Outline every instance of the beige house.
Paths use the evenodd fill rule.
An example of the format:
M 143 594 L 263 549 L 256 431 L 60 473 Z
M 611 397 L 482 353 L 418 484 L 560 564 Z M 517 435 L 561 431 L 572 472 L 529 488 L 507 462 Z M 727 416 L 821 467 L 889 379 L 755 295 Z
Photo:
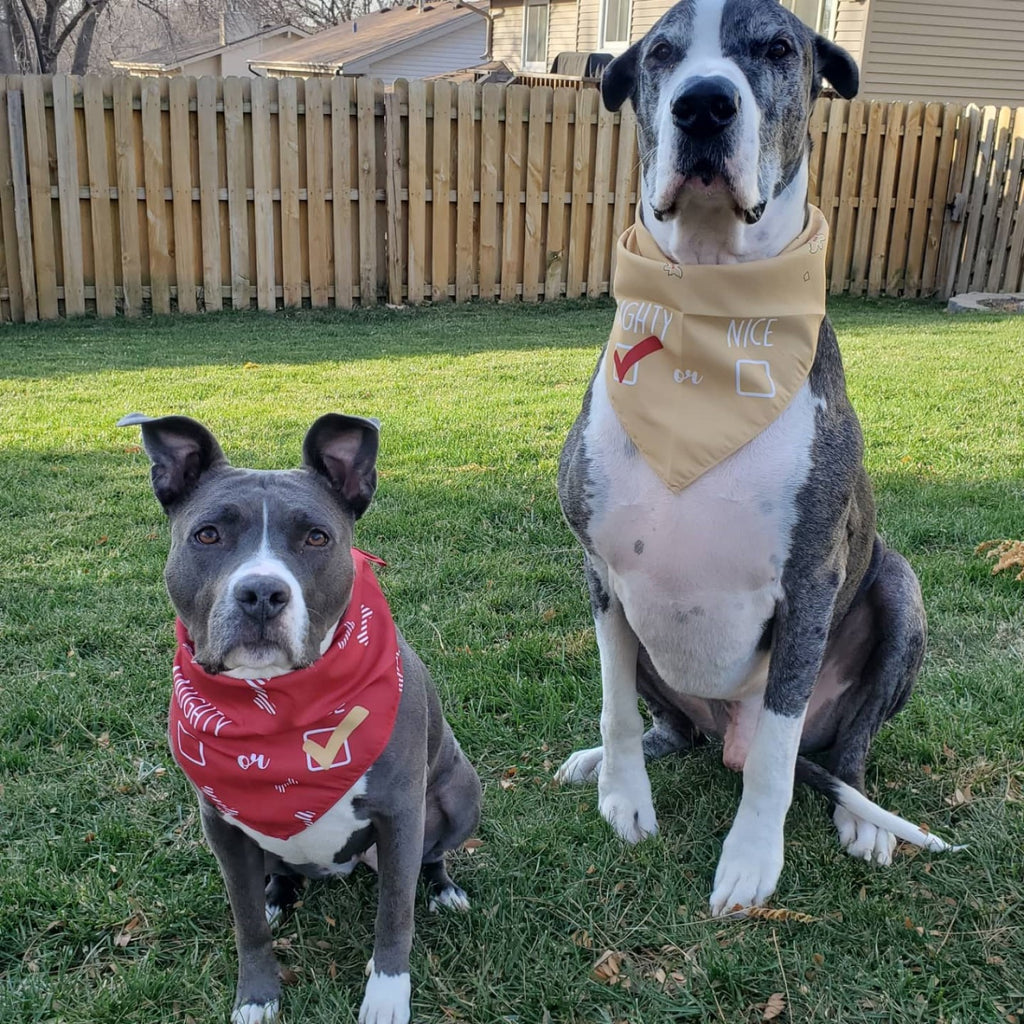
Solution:
M 308 33 L 292 26 L 260 27 L 243 12 L 228 10 L 221 15 L 219 28 L 173 45 L 156 48 L 133 57 L 111 62 L 113 69 L 136 76 L 158 76 L 185 75 L 198 77 L 253 76 L 249 66 L 251 61 L 280 47 L 307 37 Z
M 1024 0 L 840 0 L 833 38 L 851 52 L 862 69 L 861 99 L 933 100 L 1001 105 L 1024 105 Z
M 849 49 L 862 68 L 861 99 L 935 100 L 1004 105 L 1024 105 L 1024 0 L 782 0 L 783 4 L 818 31 Z M 537 74 L 550 71 L 559 52 L 619 54 L 648 30 L 675 0 L 490 0 L 491 30 L 491 56 L 515 73 Z
M 486 57 L 488 21 L 484 8 L 451 0 L 427 0 L 427 2 L 391 7 L 320 32 L 295 44 L 278 49 L 252 64 L 256 72 L 270 77 L 369 76 L 389 84 L 399 77 L 409 79 L 433 77 L 479 65 Z

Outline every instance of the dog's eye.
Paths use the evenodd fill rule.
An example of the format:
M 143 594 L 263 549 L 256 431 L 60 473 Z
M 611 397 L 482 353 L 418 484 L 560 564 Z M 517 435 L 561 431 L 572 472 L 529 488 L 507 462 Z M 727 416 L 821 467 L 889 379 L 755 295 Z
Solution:
M 663 41 L 655 45 L 649 52 L 649 57 L 654 61 L 660 63 L 668 62 L 673 57 L 673 48 L 670 43 Z
M 772 41 L 769 45 L 766 52 L 769 59 L 777 61 L 781 60 L 790 55 L 794 51 L 788 40 L 780 37 Z
M 306 545 L 313 547 L 324 547 L 328 544 L 330 539 L 327 533 L 319 529 L 314 529 L 309 531 L 306 540 Z
M 206 545 L 212 545 L 218 543 L 220 539 L 220 534 L 216 528 L 212 526 L 206 526 L 198 530 L 194 535 L 195 539 L 201 544 Z

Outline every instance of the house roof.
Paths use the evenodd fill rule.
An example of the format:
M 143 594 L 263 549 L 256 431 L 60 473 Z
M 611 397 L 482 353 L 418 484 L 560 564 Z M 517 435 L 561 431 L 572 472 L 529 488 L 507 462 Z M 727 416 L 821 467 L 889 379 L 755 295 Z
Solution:
M 394 7 L 370 14 L 320 32 L 306 39 L 290 44 L 251 62 L 252 67 L 297 70 L 330 70 L 340 73 L 346 64 L 401 50 L 437 35 L 445 34 L 464 19 L 484 16 L 484 12 L 470 4 L 449 0 L 432 0 L 420 8 L 418 4 Z
M 308 36 L 307 31 L 288 25 L 281 25 L 263 29 L 246 37 L 227 44 L 222 43 L 220 29 L 216 28 L 175 44 L 155 48 L 132 57 L 110 61 L 111 65 L 118 68 L 167 70 L 197 59 L 213 55 L 250 42 L 255 39 L 268 38 L 285 34 Z

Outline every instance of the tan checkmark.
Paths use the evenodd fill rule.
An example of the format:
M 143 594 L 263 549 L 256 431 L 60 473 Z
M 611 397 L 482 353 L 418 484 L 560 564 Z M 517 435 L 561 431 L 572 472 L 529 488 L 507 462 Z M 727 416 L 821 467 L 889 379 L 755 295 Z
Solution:
M 369 710 L 364 707 L 357 705 L 352 708 L 338 724 L 324 746 L 311 739 L 305 739 L 302 749 L 307 755 L 324 769 L 330 768 L 342 747 L 357 727 L 364 722 L 369 715 Z

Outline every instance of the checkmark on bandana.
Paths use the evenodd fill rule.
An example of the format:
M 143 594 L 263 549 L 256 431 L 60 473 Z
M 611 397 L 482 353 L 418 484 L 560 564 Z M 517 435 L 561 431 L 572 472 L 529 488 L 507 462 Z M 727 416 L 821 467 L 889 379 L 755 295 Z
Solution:
M 357 704 L 345 716 L 333 730 L 326 729 L 314 730 L 305 734 L 302 748 L 309 761 L 309 768 L 313 771 L 325 770 L 349 763 L 351 757 L 347 756 L 341 761 L 337 760 L 352 733 L 369 717 L 369 710 Z M 312 736 L 326 736 L 326 742 L 322 745 Z M 312 767 L 314 762 L 319 768 Z
M 662 349 L 663 345 L 657 336 L 651 335 L 632 347 L 621 358 L 617 350 L 613 352 L 616 379 L 620 383 L 624 383 L 624 379 L 632 367 L 641 359 Z

